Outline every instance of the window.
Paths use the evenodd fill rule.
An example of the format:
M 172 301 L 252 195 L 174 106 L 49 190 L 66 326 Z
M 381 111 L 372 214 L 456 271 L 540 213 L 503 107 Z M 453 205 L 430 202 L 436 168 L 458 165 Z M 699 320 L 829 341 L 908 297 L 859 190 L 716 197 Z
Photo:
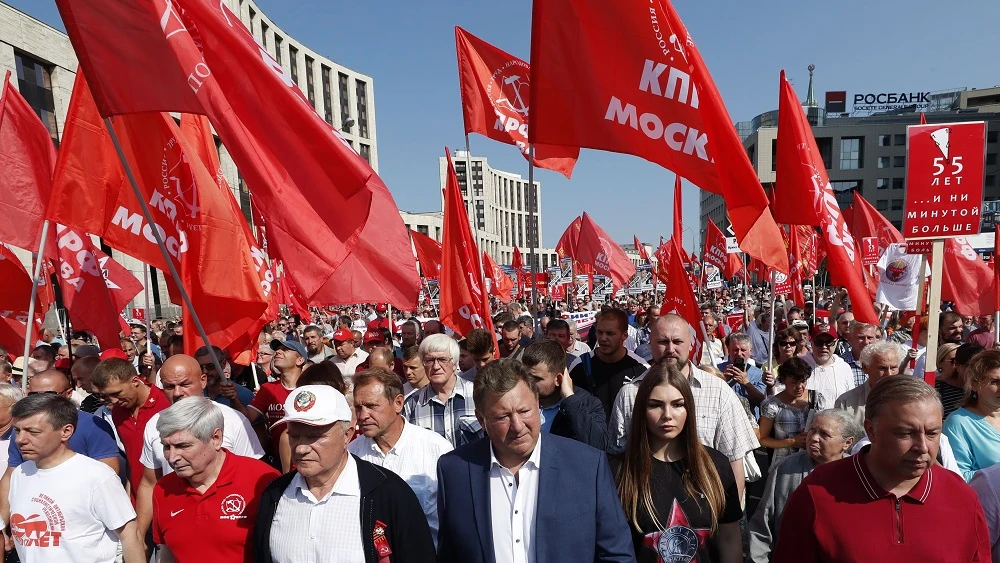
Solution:
M 275 59 L 277 63 L 281 66 L 282 62 L 282 51 L 283 39 L 275 33 L 274 39 L 275 51 Z
M 772 140 L 771 147 L 771 171 L 774 172 L 776 171 L 776 163 L 777 159 L 776 150 L 776 139 Z
M 893 156 L 893 168 L 900 168 L 905 167 L 906 163 L 906 156 Z
M 878 137 L 878 146 L 882 147 L 886 147 L 890 146 L 891 142 L 891 135 L 887 134 L 879 134 Z
M 843 181 L 831 182 L 831 187 L 835 193 L 844 193 L 852 191 L 860 191 L 862 187 L 862 180 L 850 180 L 848 181 Z
M 418 232 L 424 235 L 429 235 L 429 229 L 427 225 L 417 225 L 417 232 Z
M 863 140 L 860 138 L 842 138 L 840 145 L 840 170 L 852 170 L 862 168 L 862 160 Z
M 986 164 L 991 165 L 996 165 L 997 163 L 997 153 L 987 153 L 986 158 Z
M 367 86 L 365 82 L 361 80 L 356 80 L 356 93 L 357 115 L 359 130 L 359 135 L 364 138 L 369 138 L 369 128 L 367 112 Z
M 902 210 L 903 208 L 903 200 L 901 199 L 893 199 L 892 202 L 891 206 L 891 210 L 895 211 Z
M 877 167 L 881 169 L 890 168 L 890 157 L 886 156 L 879 156 L 878 159 Z
M 359 152 L 362 157 L 370 164 L 371 164 L 370 146 L 363 143 L 359 143 L 360 152 Z
M 238 194 L 239 198 L 239 204 L 247 224 L 253 224 L 253 220 L 251 208 L 250 192 L 241 174 L 238 178 L 239 186 Z
M 49 133 L 54 143 L 58 144 L 58 129 L 56 120 L 54 100 L 51 81 L 51 67 L 22 53 L 15 52 L 15 60 L 18 90 L 39 117 Z
M 886 211 L 888 208 L 888 200 L 880 199 L 876 201 L 876 209 L 880 211 Z
M 887 178 L 878 178 L 876 181 L 876 188 L 881 190 L 884 189 L 888 189 L 889 185 L 889 179 Z
M 521 212 L 522 209 L 522 186 L 519 181 L 516 185 L 516 209 Z
M 897 146 L 905 146 L 906 144 L 906 135 L 904 134 L 895 134 L 894 137 L 894 145 Z
M 892 181 L 892 189 L 895 190 L 900 190 L 904 189 L 904 178 L 893 178 Z
M 256 11 L 252 8 L 248 8 L 249 22 L 249 30 L 253 36 L 255 26 L 256 16 L 257 16 Z
M 349 81 L 349 77 L 343 73 L 338 73 L 339 100 L 340 102 L 340 114 L 341 130 L 350 134 L 352 127 L 349 123 L 350 119 Z
M 298 53 L 298 49 L 293 46 L 289 45 L 288 49 L 289 55 L 290 74 L 293 81 L 297 85 L 299 84 L 298 69 L 298 62 L 297 57 Z
M 440 241 L 441 239 L 441 227 L 436 226 L 435 229 L 435 240 Z
M 523 215 L 517 215 L 517 221 L 518 227 L 517 225 L 518 245 L 520 246 L 524 246 L 524 238 L 523 219 Z
M 331 69 L 321 64 L 321 79 L 323 92 L 324 118 L 326 122 L 332 126 L 333 122 L 332 86 L 331 75 Z
M 316 103 L 314 79 L 314 59 L 305 55 L 306 84 L 307 82 L 307 98 L 312 106 L 316 109 Z
M 990 143 L 997 143 L 1000 132 L 996 131 L 991 131 L 987 133 L 987 142 Z
M 261 21 L 261 43 L 266 52 L 268 45 L 268 36 L 269 26 L 265 23 Z
M 827 137 L 816 138 L 818 149 L 823 160 L 826 169 L 832 169 L 832 138 Z

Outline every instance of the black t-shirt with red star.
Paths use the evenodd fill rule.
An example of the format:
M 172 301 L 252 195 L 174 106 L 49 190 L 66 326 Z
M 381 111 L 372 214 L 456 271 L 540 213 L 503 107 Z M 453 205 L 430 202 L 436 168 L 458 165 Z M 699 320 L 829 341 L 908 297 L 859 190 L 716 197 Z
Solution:
M 687 469 L 686 460 L 674 462 L 664 462 L 653 458 L 650 480 L 651 493 L 658 520 L 664 529 L 657 528 L 649 516 L 641 512 L 639 519 L 641 530 L 632 529 L 632 536 L 638 563 L 671 563 L 678 561 L 697 563 L 710 563 L 720 561 L 715 536 L 711 536 L 711 515 L 708 503 L 703 497 L 692 499 L 685 490 L 682 479 L 683 472 Z M 715 449 L 706 448 L 720 477 L 725 493 L 725 505 L 718 521 L 719 525 L 739 521 L 743 513 L 733 472 L 728 459 Z

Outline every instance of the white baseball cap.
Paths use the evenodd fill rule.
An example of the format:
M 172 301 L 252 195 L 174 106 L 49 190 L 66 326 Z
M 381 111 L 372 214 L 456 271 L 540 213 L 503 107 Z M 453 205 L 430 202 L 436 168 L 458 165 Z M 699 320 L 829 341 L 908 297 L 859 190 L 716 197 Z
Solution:
M 350 422 L 352 418 L 352 412 L 344 395 L 329 385 L 306 385 L 293 390 L 284 403 L 285 416 L 280 423 L 297 422 L 315 426 L 323 426 L 333 424 L 341 421 Z

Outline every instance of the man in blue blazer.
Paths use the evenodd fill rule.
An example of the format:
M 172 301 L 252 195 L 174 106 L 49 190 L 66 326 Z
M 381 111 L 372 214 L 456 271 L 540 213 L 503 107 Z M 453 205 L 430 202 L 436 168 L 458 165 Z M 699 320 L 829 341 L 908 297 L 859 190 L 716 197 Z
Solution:
M 544 563 L 635 562 L 632 540 L 605 454 L 580 442 L 540 432 L 539 403 L 535 380 L 519 361 L 493 362 L 478 372 L 474 387 L 475 412 L 487 436 L 441 457 L 438 464 L 438 506 L 440 523 L 438 560 L 443 563 Z

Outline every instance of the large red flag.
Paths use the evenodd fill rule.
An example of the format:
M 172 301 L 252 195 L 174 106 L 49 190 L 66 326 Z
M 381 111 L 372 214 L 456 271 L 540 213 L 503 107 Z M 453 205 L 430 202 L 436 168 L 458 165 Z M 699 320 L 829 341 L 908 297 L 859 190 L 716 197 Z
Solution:
M 442 258 L 442 245 L 428 236 L 418 232 L 411 230 L 410 234 L 416 253 L 416 257 L 422 271 L 423 275 L 426 279 L 439 279 L 440 277 Z
M 440 285 L 439 310 L 441 322 L 459 334 L 464 336 L 474 329 L 483 328 L 494 333 L 478 251 L 450 156 L 450 151 L 445 148 L 448 164 L 448 176 L 445 191 L 444 225 L 442 246 L 443 250 Z
M 514 284 L 510 277 L 506 275 L 488 253 L 482 252 L 484 272 L 487 281 L 489 281 L 489 293 L 499 299 L 504 303 L 508 303 L 512 300 L 511 291 Z
M 997 309 L 997 299 L 994 273 L 963 237 L 945 239 L 944 259 L 942 271 L 942 300 L 954 302 L 956 310 L 963 315 L 976 316 L 993 315 Z
M 787 259 L 777 228 L 768 209 L 768 201 L 720 95 L 697 48 L 673 7 L 665 0 L 537 0 L 533 3 L 531 53 L 531 105 L 535 115 L 528 135 L 532 142 L 591 148 L 639 156 L 677 173 L 703 189 L 723 196 L 734 229 L 744 251 L 786 271 Z
M 92 86 L 101 115 L 167 111 L 207 115 L 250 188 L 268 222 L 272 243 L 303 296 L 315 302 L 341 302 L 370 285 L 385 292 L 385 284 L 400 284 L 408 302 L 416 304 L 419 285 L 401 217 L 385 185 L 363 158 L 313 109 L 285 69 L 262 48 L 225 3 L 188 0 L 125 2 L 118 0 L 59 0 L 57 4 L 79 60 Z M 346 279 L 331 280 L 336 270 L 354 254 Z
M 703 249 L 703 261 L 713 265 L 721 271 L 726 271 L 729 264 L 729 256 L 726 252 L 726 241 L 724 235 L 711 218 L 709 218 L 706 230 L 706 237 Z M 730 277 L 727 271 L 727 277 Z
M 195 147 L 179 130 L 170 114 L 145 113 L 117 117 L 114 126 L 144 198 L 148 201 L 153 219 L 212 344 L 223 348 L 248 345 L 255 336 L 269 300 L 265 297 L 243 218 L 232 205 L 232 196 L 223 192 L 215 178 L 217 170 L 209 171 Z M 69 227 L 101 236 L 107 244 L 164 271 L 168 267 L 156 244 L 151 228 L 146 225 L 133 192 L 124 179 L 122 169 L 82 76 L 78 76 L 57 164 L 49 211 L 50 218 Z M 199 345 L 198 337 L 185 339 L 185 352 L 192 353 Z
M 141 283 L 126 269 L 95 247 L 89 235 L 57 224 L 56 235 L 60 264 L 59 279 L 64 303 L 74 327 L 90 331 L 97 337 L 102 349 L 121 348 L 119 334 L 123 329 L 127 329 L 121 316 L 122 309 L 143 289 Z
M 578 216 L 567 228 L 561 236 L 556 246 L 556 251 L 560 258 L 576 258 L 577 243 L 582 222 L 582 218 Z
M 26 250 L 38 250 L 45 211 L 51 189 L 51 180 L 56 158 L 56 152 L 51 136 L 35 112 L 9 80 L 10 74 L 9 70 L 5 77 L 0 105 L 0 218 L 0 241 Z M 46 256 L 55 258 L 54 229 L 50 228 Z
M 634 276 L 636 268 L 624 251 L 600 226 L 596 224 L 585 211 L 581 218 L 581 227 L 576 249 L 578 260 L 593 267 L 596 274 L 603 275 L 612 280 L 613 292 L 622 287 Z
M 673 233 L 672 237 L 683 249 L 683 223 L 682 200 L 682 189 L 681 178 L 679 175 L 675 175 L 673 209 Z
M 663 303 L 660 310 L 661 314 L 673 313 L 682 317 L 688 323 L 693 345 L 688 359 L 696 360 L 700 357 L 704 339 L 701 327 L 701 315 L 696 297 L 683 266 L 683 251 L 673 238 L 667 244 L 665 251 L 666 265 L 664 282 L 666 286 Z
M 778 162 L 777 179 L 793 177 L 793 181 L 806 182 L 815 207 L 803 205 L 800 212 L 804 214 L 817 213 L 826 240 L 832 284 L 847 287 L 856 320 L 877 325 L 880 319 L 873 306 L 873 301 L 865 284 L 862 272 L 861 255 L 845 222 L 832 189 L 812 131 L 795 93 L 782 71 L 780 78 L 779 123 L 778 144 L 790 143 L 797 147 L 798 159 Z
M 878 237 L 880 249 L 884 251 L 890 244 L 904 242 L 903 237 L 895 226 L 857 192 L 855 192 L 853 203 L 845 214 L 845 219 L 855 239 L 870 237 Z
M 459 77 L 466 134 L 472 132 L 481 134 L 498 141 L 517 146 L 525 158 L 529 158 L 528 138 L 530 85 L 528 63 L 486 42 L 456 26 L 455 30 Z M 534 144 L 534 165 L 558 172 L 569 178 L 579 155 L 579 148 Z

